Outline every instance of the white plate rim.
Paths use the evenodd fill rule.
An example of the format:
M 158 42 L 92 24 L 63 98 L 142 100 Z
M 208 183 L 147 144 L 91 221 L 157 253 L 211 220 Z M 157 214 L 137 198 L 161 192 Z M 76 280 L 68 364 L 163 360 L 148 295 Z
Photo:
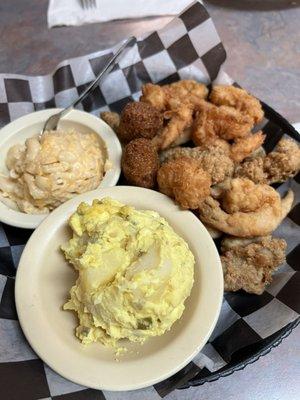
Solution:
M 113 166 L 105 175 L 98 188 L 111 187 L 117 184 L 119 178 L 121 173 L 121 161 L 122 149 L 118 138 L 110 126 L 101 119 L 94 115 L 81 110 L 72 109 L 63 119 L 65 120 L 77 122 L 85 125 L 96 131 L 96 132 L 102 139 L 106 145 L 109 160 L 111 161 Z M 24 127 L 41 121 L 45 121 L 52 115 L 63 110 L 60 108 L 53 108 L 49 109 L 36 111 L 16 119 L 5 126 L 0 131 L 0 155 L 2 145 L 10 138 L 15 135 L 15 132 Z M 29 229 L 35 229 L 49 214 L 28 214 L 18 211 L 12 209 L 5 204 L 0 200 L 0 219 L 3 223 L 20 228 Z M 106 130 L 102 130 L 100 135 L 99 131 L 104 125 Z
M 114 192 L 125 190 L 133 191 L 133 195 L 142 190 L 151 198 L 166 200 L 170 206 L 176 207 L 171 199 L 166 196 L 152 190 L 134 187 L 120 186 L 116 186 L 111 188 L 100 189 L 80 195 L 68 201 L 52 212 L 35 231 L 29 240 L 23 252 L 16 275 L 15 294 L 16 307 L 19 318 L 19 322 L 26 337 L 31 346 L 41 359 L 55 371 L 65 378 L 78 384 L 96 389 L 104 390 L 117 391 L 132 390 L 144 388 L 155 384 L 171 376 L 188 364 L 202 348 L 207 341 L 215 326 L 221 309 L 223 294 L 223 274 L 220 259 L 217 250 L 213 241 L 203 224 L 189 211 L 181 211 L 184 215 L 184 219 L 188 215 L 193 224 L 205 234 L 208 246 L 215 254 L 215 264 L 216 284 L 214 302 L 214 314 L 211 320 L 210 326 L 202 340 L 184 360 L 163 375 L 144 382 L 133 385 L 129 384 L 121 386 L 96 384 L 82 380 L 80 376 L 75 377 L 70 375 L 64 370 L 63 366 L 57 366 L 47 354 L 46 346 L 36 343 L 32 340 L 31 329 L 35 322 L 34 318 L 30 321 L 23 318 L 24 296 L 24 280 L 26 277 L 26 265 L 30 259 L 31 247 L 37 239 L 40 243 L 40 238 L 47 225 L 57 217 L 65 212 L 71 206 L 73 210 L 81 201 L 90 201 L 92 198 L 110 196 L 114 196 Z M 31 302 L 29 298 L 28 304 Z

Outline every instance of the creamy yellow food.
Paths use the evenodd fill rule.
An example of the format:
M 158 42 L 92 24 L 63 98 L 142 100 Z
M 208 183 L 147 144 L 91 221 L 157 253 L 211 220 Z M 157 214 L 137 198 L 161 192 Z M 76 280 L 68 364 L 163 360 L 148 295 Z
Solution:
M 0 176 L 0 191 L 1 195 L 14 201 L 17 205 L 20 211 L 32 214 L 47 213 L 75 195 L 97 188 L 102 180 L 106 167 L 107 158 L 105 149 L 96 133 L 81 133 L 70 129 L 70 131 L 51 131 L 45 132 L 40 141 L 37 136 L 27 139 L 25 144 L 17 144 L 9 149 L 6 160 L 6 164 L 10 176 Z
M 75 334 L 83 343 L 100 342 L 116 349 L 120 348 L 120 339 L 128 339 L 133 342 L 143 343 L 147 338 L 164 334 L 183 313 L 185 300 L 190 294 L 193 283 L 194 257 L 187 244 L 158 213 L 151 211 L 141 211 L 108 198 L 101 200 L 94 200 L 92 206 L 82 202 L 69 220 L 69 224 L 73 231 L 73 237 L 62 248 L 65 256 L 78 272 L 78 278 L 75 285 L 71 288 L 69 301 L 64 305 L 64 310 L 75 310 L 80 321 Z

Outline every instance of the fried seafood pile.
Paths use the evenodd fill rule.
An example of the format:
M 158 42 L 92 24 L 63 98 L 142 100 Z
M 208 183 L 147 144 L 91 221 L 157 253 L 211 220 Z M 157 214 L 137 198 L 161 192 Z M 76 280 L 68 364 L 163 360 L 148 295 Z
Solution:
M 100 115 L 116 132 L 124 146 L 122 161 L 122 170 L 128 182 L 134 185 L 150 188 L 157 188 L 161 192 L 173 198 L 182 208 L 193 210 L 209 231 L 213 238 L 222 237 L 221 256 L 224 274 L 225 290 L 234 291 L 242 289 L 250 293 L 261 294 L 272 279 L 272 273 L 284 262 L 286 244 L 283 239 L 272 238 L 271 234 L 291 210 L 294 198 L 294 193 L 290 189 L 282 199 L 279 194 L 270 184 L 282 182 L 296 175 L 300 168 L 300 148 L 296 142 L 288 138 L 282 138 L 271 153 L 266 154 L 262 146 L 266 136 L 255 127 L 262 121 L 264 116 L 260 102 L 245 90 L 231 86 L 216 85 L 209 93 L 207 86 L 192 80 L 183 80 L 166 85 L 145 84 L 142 88 L 142 95 L 139 101 L 127 104 L 120 115 L 108 112 Z

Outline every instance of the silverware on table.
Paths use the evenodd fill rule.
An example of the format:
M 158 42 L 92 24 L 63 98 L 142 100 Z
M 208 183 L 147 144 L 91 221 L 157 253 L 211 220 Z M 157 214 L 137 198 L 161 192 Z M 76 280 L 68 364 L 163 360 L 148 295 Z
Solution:
M 84 9 L 96 8 L 97 7 L 96 0 L 80 0 L 81 7 Z
M 136 42 L 136 38 L 133 36 L 126 40 L 123 44 L 115 53 L 107 63 L 102 70 L 97 76 L 95 80 L 92 82 L 90 84 L 82 94 L 70 105 L 64 109 L 60 112 L 51 116 L 46 122 L 41 133 L 40 134 L 40 138 L 46 130 L 56 130 L 60 119 L 64 116 L 74 108 L 82 101 L 98 86 L 99 82 L 105 78 L 119 60 L 120 58 L 128 48 L 133 46 Z

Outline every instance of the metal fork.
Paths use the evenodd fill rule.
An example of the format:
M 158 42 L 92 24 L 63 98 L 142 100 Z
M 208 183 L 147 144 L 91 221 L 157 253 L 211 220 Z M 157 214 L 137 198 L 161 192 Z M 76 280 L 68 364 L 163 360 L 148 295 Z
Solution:
M 99 73 L 94 81 L 90 83 L 90 84 L 80 96 L 70 105 L 58 113 L 51 116 L 46 122 L 44 126 L 42 131 L 39 136 L 41 138 L 42 134 L 47 130 L 56 130 L 60 119 L 64 116 L 74 108 L 88 96 L 99 84 L 100 80 L 103 80 L 108 74 L 119 60 L 124 53 L 136 43 L 136 38 L 133 36 L 127 39 L 122 45 L 114 54 L 106 64 L 100 73 Z
M 96 0 L 80 0 L 81 7 L 85 10 L 88 9 L 95 8 L 97 7 Z

